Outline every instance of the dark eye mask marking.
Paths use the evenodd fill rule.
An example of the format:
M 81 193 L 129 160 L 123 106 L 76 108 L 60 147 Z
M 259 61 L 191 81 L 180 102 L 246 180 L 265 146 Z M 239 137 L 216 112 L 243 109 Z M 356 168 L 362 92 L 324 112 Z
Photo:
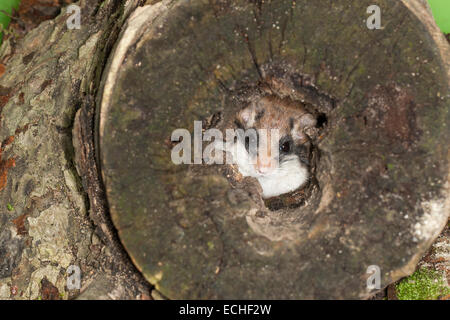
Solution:
M 259 121 L 264 115 L 265 113 L 265 109 L 260 110 L 258 113 L 257 113 L 255 117 L 255 121 Z

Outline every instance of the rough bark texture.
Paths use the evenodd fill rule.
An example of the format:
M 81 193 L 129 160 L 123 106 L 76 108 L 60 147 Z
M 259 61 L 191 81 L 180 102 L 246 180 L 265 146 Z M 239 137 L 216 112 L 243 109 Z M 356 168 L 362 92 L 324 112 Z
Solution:
M 439 35 L 423 3 L 412 1 L 408 8 L 402 1 L 376 1 L 382 10 L 382 30 L 369 30 L 366 26 L 367 8 L 373 1 L 199 1 L 164 1 L 140 9 L 132 15 L 109 63 L 98 99 L 101 103 L 98 147 L 110 210 L 121 239 L 136 265 L 151 283 L 169 298 L 365 298 L 376 292 L 367 288 L 368 267 L 375 264 L 380 268 L 382 287 L 410 273 L 447 221 L 450 209 L 449 186 L 449 48 L 443 36 Z M 219 113 L 225 122 L 251 99 L 263 95 L 267 87 L 276 95 L 306 102 L 313 113 L 328 120 L 313 143 L 317 147 L 319 159 L 316 169 L 317 184 L 306 204 L 296 209 L 268 210 L 260 199 L 258 187 L 253 180 L 235 181 L 227 168 L 193 165 L 175 166 L 171 161 L 171 132 L 178 127 L 192 130 L 194 120 L 205 120 Z
M 23 39 L 10 39 L 1 46 L 0 60 L 7 68 L 0 80 L 0 154 L 0 299 L 54 299 L 58 298 L 131 299 L 150 296 L 149 287 L 140 277 L 126 256 L 114 242 L 114 235 L 103 227 L 108 220 L 99 208 L 105 204 L 95 202 L 101 200 L 102 193 L 98 191 L 97 198 L 88 198 L 86 193 L 98 180 L 89 185 L 93 173 L 80 170 L 84 184 L 84 190 L 74 164 L 74 149 L 72 145 L 72 129 L 76 111 L 82 107 L 85 114 L 93 111 L 94 106 L 89 103 L 89 97 L 95 94 L 105 60 L 123 22 L 131 10 L 138 6 L 138 1 L 128 1 L 127 7 L 123 1 L 79 1 L 81 9 L 81 29 L 67 30 L 66 21 L 70 15 L 64 9 L 57 18 L 45 22 L 27 33 Z M 68 276 L 67 270 L 70 265 L 80 266 L 81 270 L 81 290 L 69 290 L 66 285 Z M 79 138 L 76 134 L 73 138 L 80 150 Z M 83 127 L 87 133 L 89 126 L 87 121 Z

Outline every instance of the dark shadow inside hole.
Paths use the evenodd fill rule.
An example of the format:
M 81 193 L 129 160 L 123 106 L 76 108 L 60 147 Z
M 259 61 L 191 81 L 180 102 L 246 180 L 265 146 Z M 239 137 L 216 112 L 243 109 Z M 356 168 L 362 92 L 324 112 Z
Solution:
M 323 128 L 328 123 L 328 119 L 325 113 L 319 113 L 316 119 L 317 120 L 316 125 L 317 128 Z

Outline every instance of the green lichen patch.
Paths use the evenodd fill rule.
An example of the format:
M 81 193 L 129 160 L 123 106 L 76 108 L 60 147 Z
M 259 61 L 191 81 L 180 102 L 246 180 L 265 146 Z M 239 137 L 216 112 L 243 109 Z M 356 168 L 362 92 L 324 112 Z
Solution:
M 404 279 L 396 285 L 397 296 L 399 300 L 434 300 L 446 295 L 450 294 L 450 288 L 446 283 L 440 272 L 434 270 L 430 270 L 426 268 L 421 268 L 410 276 Z

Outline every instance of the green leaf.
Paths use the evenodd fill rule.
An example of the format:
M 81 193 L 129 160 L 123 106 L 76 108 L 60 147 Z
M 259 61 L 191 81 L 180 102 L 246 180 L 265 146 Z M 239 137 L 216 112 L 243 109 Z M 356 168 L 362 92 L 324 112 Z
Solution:
M 433 15 L 435 19 L 436 23 L 439 27 L 444 33 L 450 33 L 450 1 L 448 0 L 428 0 L 429 3 L 432 10 Z
M 9 16 L 10 16 L 12 12 L 12 8 L 15 8 L 17 11 L 19 7 L 20 0 L 1 0 L 0 3 L 0 28 L 5 30 L 8 28 L 10 21 L 11 20 Z M 0 45 L 2 40 L 3 35 L 4 34 L 0 33 Z

